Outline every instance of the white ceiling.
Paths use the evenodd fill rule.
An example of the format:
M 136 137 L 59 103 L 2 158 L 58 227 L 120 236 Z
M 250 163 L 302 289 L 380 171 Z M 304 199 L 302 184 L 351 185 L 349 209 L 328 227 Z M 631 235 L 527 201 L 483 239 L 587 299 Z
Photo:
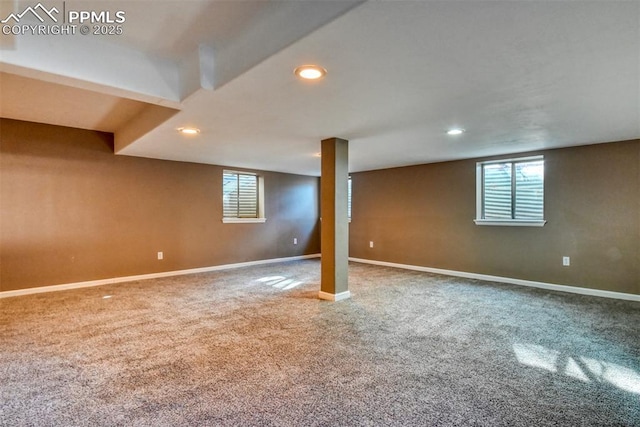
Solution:
M 114 132 L 118 154 L 316 175 L 320 172 L 319 140 L 335 136 L 350 140 L 350 171 L 355 171 L 595 143 L 640 138 L 640 1 L 565 2 L 413 1 L 385 1 L 351 2 L 309 0 L 289 1 L 65 1 L 65 9 L 126 11 L 123 36 L 16 36 L 0 50 L 1 115 L 7 117 Z M 308 63 L 320 64 L 328 70 L 327 76 L 319 82 L 300 82 L 293 74 L 294 67 Z M 178 134 L 177 127 L 197 126 L 202 132 L 191 139 Z M 467 130 L 462 136 L 448 137 L 445 130 L 457 126 Z M 20 2 L 13 7 L 18 13 L 35 2 Z M 62 2 L 41 2 L 47 7 Z M 85 110 L 73 116 L 74 108 Z

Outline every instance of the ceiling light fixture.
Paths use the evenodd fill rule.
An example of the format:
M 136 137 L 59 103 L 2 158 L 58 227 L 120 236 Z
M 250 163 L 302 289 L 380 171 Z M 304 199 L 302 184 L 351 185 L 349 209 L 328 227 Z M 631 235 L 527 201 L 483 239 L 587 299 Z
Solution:
M 195 135 L 200 133 L 200 130 L 196 128 L 184 127 L 182 128 L 178 128 L 177 130 L 181 133 L 187 135 Z
M 316 65 L 305 65 L 298 67 L 294 70 L 294 74 L 301 78 L 308 80 L 316 80 L 322 78 L 327 73 L 326 69 Z
M 454 128 L 447 131 L 448 136 L 449 135 L 459 135 L 465 132 L 465 130 L 463 129 L 458 128 Z

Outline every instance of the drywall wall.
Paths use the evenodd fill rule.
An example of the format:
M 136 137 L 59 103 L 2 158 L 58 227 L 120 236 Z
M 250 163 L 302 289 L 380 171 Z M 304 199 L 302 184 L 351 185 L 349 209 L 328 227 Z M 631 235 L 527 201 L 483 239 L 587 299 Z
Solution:
M 0 291 L 4 291 L 85 281 L 319 253 L 318 211 L 319 178 L 270 172 L 259 172 L 264 178 L 266 224 L 222 224 L 222 167 L 208 165 L 119 156 L 113 155 L 113 136 L 106 133 L 3 119 L 0 123 Z M 164 260 L 157 260 L 158 251 L 163 251 Z M 295 236 L 299 244 L 292 244 Z
M 640 294 L 640 141 L 634 140 L 528 153 L 524 155 L 543 154 L 545 158 L 545 218 L 547 222 L 544 227 L 515 227 L 479 226 L 474 224 L 476 204 L 476 162 L 485 158 L 372 171 L 352 174 L 353 208 L 350 230 L 350 257 L 567 285 L 627 293 Z M 562 256 L 571 257 L 571 266 L 563 267 Z M 369 247 L 369 241 L 374 241 L 374 248 Z

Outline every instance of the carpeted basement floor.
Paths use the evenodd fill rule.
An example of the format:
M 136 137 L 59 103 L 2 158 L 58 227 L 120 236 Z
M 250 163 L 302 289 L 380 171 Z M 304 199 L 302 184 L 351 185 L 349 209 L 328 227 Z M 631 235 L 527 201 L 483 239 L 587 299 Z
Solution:
M 336 303 L 318 300 L 320 266 L 318 259 L 151 280 L 0 300 L 0 425 L 5 426 L 588 426 L 640 426 L 640 303 L 591 297 L 351 263 L 350 272 L 351 299 Z

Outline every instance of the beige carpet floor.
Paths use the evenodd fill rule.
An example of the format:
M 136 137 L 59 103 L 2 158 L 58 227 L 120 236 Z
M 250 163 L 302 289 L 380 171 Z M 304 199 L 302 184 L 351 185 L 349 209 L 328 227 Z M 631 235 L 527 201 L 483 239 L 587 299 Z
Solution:
M 336 303 L 318 300 L 320 267 L 318 259 L 2 299 L 0 299 L 0 426 L 640 426 L 640 303 L 583 296 L 353 263 L 349 266 L 352 299 Z

